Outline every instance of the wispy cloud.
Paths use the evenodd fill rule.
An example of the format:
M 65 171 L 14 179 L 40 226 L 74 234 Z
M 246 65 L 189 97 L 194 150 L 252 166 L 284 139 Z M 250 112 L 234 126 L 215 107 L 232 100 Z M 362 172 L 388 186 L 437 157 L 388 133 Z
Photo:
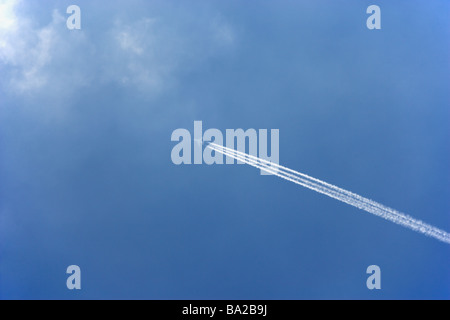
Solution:
M 8 6 L 7 17 L 13 22 L 0 30 L 0 66 L 4 75 L 2 79 L 2 85 L 7 87 L 11 92 L 19 94 L 32 94 L 45 92 L 49 94 L 64 94 L 88 83 L 89 76 L 86 68 L 82 66 L 82 62 L 72 59 L 70 55 L 79 50 L 81 46 L 87 45 L 87 39 L 83 33 L 69 35 L 65 29 L 65 18 L 56 10 L 52 11 L 51 20 L 45 27 L 37 27 L 31 19 L 19 15 L 18 8 L 22 3 L 18 1 L 13 1 Z
M 205 15 L 196 19 L 180 19 L 180 17 L 146 17 L 130 22 L 124 19 L 114 18 L 109 26 L 94 31 L 83 26 L 82 30 L 68 31 L 65 25 L 66 16 L 57 10 L 53 11 L 50 23 L 39 28 L 33 19 L 23 15 L 17 9 L 24 4 L 17 0 L 10 1 L 0 0 L 0 4 L 2 21 L 0 25 L 0 67 L 4 76 L 1 84 L 17 94 L 51 94 L 65 97 L 79 88 L 96 82 L 107 83 L 115 83 L 125 87 L 144 91 L 149 94 L 157 94 L 173 85 L 179 72 L 196 66 L 210 56 L 222 50 L 224 46 L 233 46 L 235 37 L 232 28 L 222 19 L 215 19 Z

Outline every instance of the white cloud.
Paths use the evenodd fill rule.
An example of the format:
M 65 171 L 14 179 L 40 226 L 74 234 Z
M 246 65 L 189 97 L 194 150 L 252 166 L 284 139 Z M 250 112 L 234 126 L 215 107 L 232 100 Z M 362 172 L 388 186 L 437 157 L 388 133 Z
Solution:
M 11 62 L 14 52 L 15 47 L 11 44 L 11 37 L 17 34 L 18 24 L 18 19 L 15 11 L 17 6 L 18 2 L 17 0 L 13 0 L 9 1 L 5 0 L 0 0 L 0 57 L 1 61 L 6 62 Z
M 107 78 L 127 86 L 131 86 L 144 91 L 148 94 L 154 94 L 170 88 L 177 82 L 177 75 L 195 68 L 206 59 L 224 49 L 234 44 L 234 34 L 231 28 L 221 19 L 214 19 L 209 17 L 189 17 L 184 21 L 172 22 L 163 17 L 155 18 L 145 18 L 129 24 L 117 20 L 111 32 L 112 37 L 115 41 L 116 50 L 112 50 L 112 58 L 109 64 L 117 67 L 108 69 Z M 191 29 L 185 28 L 184 24 L 189 25 Z
M 15 9 L 18 3 L 18 0 L 0 0 L 0 32 L 4 30 L 8 30 L 15 29 L 17 26 L 17 18 L 15 13 Z
M 62 17 L 55 11 L 52 22 L 49 26 L 31 33 L 35 38 L 36 44 L 32 47 L 24 47 L 19 49 L 25 49 L 20 52 L 16 51 L 15 53 L 21 56 L 16 63 L 20 70 L 19 75 L 15 78 L 12 79 L 13 85 L 21 91 L 25 91 L 31 89 L 37 89 L 43 87 L 48 82 L 48 75 L 45 71 L 45 69 L 51 61 L 54 48 L 58 40 L 61 40 L 55 27 L 61 20 Z
M 57 10 L 53 11 L 51 22 L 46 26 L 37 29 L 31 20 L 24 17 L 18 17 L 16 10 L 19 2 L 14 0 L 13 5 L 9 6 L 8 17 L 14 21 L 14 27 L 0 29 L 0 68 L 3 67 L 2 72 L 8 75 L 2 79 L 7 87 L 20 94 L 30 94 L 39 92 L 43 89 L 51 87 L 54 93 L 68 92 L 67 87 L 64 82 L 73 88 L 83 84 L 83 80 L 79 77 L 77 72 L 65 72 L 59 68 L 64 60 L 66 54 L 73 53 L 75 48 L 85 41 L 83 34 L 69 37 L 63 34 L 65 30 L 65 19 Z
M 195 68 L 205 59 L 229 46 L 233 45 L 235 36 L 231 28 L 221 19 L 214 19 L 207 15 L 196 17 L 194 13 L 184 13 L 180 19 L 170 16 L 154 18 L 143 18 L 131 23 L 121 21 L 111 22 L 109 29 L 101 29 L 95 30 L 97 36 L 101 35 L 102 41 L 95 41 L 90 37 L 94 32 L 83 24 L 82 30 L 68 31 L 65 25 L 66 17 L 55 10 L 49 23 L 43 27 L 37 27 L 34 20 L 18 14 L 19 0 L 0 0 L 0 18 L 4 18 L 0 24 L 0 72 L 6 74 L 0 81 L 14 92 L 22 94 L 42 94 L 58 96 L 62 99 L 79 88 L 94 83 L 108 83 L 113 82 L 128 88 L 135 88 L 152 95 L 171 88 L 176 81 L 178 73 Z
M 178 60 L 176 52 L 177 48 L 172 47 L 173 51 L 167 50 L 172 46 L 171 39 L 163 40 L 165 29 L 161 26 L 161 22 L 156 19 L 145 18 L 133 23 L 128 24 L 117 21 L 110 33 L 112 41 L 112 48 L 110 58 L 106 63 L 108 71 L 103 76 L 106 81 L 114 81 L 126 86 L 131 86 L 146 91 L 150 94 L 158 93 L 167 86 L 169 86 L 170 78 L 174 71 Z

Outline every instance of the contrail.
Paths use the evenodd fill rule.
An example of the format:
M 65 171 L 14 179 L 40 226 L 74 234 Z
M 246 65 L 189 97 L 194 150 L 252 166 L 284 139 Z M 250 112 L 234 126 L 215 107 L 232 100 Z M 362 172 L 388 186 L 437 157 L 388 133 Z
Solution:
M 307 175 L 257 157 L 213 143 L 207 143 L 206 147 L 224 155 L 235 159 L 279 177 L 323 194 L 368 212 L 385 219 L 446 243 L 450 244 L 450 234 L 440 229 L 400 212 L 369 199 Z

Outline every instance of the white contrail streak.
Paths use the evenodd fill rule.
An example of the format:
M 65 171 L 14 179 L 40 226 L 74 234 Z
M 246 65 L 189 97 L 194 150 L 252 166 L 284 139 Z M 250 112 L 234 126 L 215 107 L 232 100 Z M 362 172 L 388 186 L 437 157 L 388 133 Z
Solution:
M 285 167 L 251 155 L 213 143 L 208 143 L 207 147 L 217 152 L 240 161 L 264 171 L 300 185 L 361 209 L 390 221 L 446 243 L 450 244 L 450 234 L 440 229 L 413 218 L 407 215 L 369 199 L 333 185 Z

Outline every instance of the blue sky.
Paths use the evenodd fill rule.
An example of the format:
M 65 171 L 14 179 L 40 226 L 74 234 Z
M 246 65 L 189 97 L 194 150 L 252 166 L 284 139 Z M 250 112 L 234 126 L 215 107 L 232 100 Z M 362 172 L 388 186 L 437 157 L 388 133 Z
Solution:
M 194 120 L 202 120 L 204 128 L 280 129 L 280 163 L 373 199 L 443 229 L 450 231 L 449 134 L 449 1 L 244 1 L 108 1 L 0 1 L 0 34 L 0 299 L 120 299 L 450 299 L 449 246 L 275 177 L 260 175 L 258 170 L 245 166 L 176 166 L 170 160 L 172 131 L 180 127 L 193 131 Z M 76 263 L 82 270 L 82 291 L 69 291 L 66 287 L 66 267 Z M 382 7 L 382 30 L 371 31 L 366 28 L 366 8 L 373 3 Z M 366 288 L 366 267 L 375 264 L 381 267 L 382 290 L 372 292 Z M 81 6 L 82 30 L 66 30 L 66 8 L 73 3 Z

